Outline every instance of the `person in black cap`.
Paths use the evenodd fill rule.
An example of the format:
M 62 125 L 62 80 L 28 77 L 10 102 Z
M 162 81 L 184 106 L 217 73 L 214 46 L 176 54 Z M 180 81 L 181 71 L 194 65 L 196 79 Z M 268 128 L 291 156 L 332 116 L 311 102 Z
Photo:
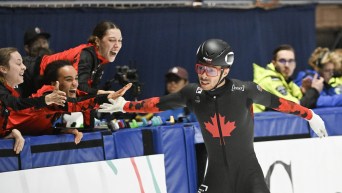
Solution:
M 24 37 L 24 48 L 27 55 L 33 57 L 38 56 L 40 48 L 50 49 L 49 48 L 49 42 L 50 34 L 41 30 L 39 27 L 35 27 L 26 31 Z
M 204 179 L 197 192 L 214 193 L 270 193 L 265 181 L 262 170 L 259 164 L 253 147 L 254 135 L 254 124 L 253 103 L 258 103 L 278 111 L 296 115 L 308 121 L 310 126 L 319 137 L 325 137 L 328 135 L 325 128 L 324 122 L 320 117 L 311 110 L 298 104 L 272 94 L 264 90 L 254 82 L 227 78 L 232 66 L 234 59 L 234 53 L 229 44 L 222 40 L 218 39 L 210 39 L 203 42 L 199 47 L 197 53 L 197 62 L 195 65 L 195 70 L 198 76 L 198 83 L 189 84 L 178 92 L 160 97 L 154 97 L 140 101 L 126 101 L 122 96 L 108 104 L 104 104 L 100 106 L 102 112 L 157 112 L 186 106 L 195 113 L 199 123 L 208 155 L 208 165 Z
M 175 93 L 182 89 L 182 88 L 188 84 L 188 72 L 184 68 L 177 66 L 170 68 L 165 76 L 166 84 L 166 94 Z
M 49 46 L 49 42 L 50 34 L 41 30 L 38 26 L 33 28 L 29 29 L 25 32 L 24 37 L 24 49 L 27 55 L 23 57 L 23 62 L 25 65 L 27 69 L 24 75 L 24 82 L 18 86 L 18 89 L 21 94 L 22 97 L 29 97 L 38 90 L 37 89 L 34 85 L 36 85 L 32 83 L 36 82 L 35 78 L 34 77 L 36 76 L 34 72 L 35 71 L 35 67 L 39 65 L 40 58 L 44 55 L 53 53 Z

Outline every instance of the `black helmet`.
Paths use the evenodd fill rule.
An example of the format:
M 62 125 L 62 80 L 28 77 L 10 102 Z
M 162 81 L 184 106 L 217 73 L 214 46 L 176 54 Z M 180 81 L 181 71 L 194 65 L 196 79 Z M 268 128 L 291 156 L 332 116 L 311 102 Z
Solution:
M 233 64 L 234 58 L 234 54 L 229 44 L 224 41 L 220 39 L 209 39 L 202 43 L 199 47 L 197 51 L 197 62 L 202 64 L 209 65 L 220 66 L 225 68 L 229 68 Z

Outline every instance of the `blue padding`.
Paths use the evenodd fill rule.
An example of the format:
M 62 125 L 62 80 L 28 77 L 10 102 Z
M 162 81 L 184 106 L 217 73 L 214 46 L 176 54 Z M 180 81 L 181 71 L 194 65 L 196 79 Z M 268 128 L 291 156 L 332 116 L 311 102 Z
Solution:
M 198 122 L 190 122 L 192 123 L 188 123 L 184 124 L 184 128 L 185 127 L 189 125 L 193 126 L 195 132 L 194 135 L 194 142 L 195 144 L 200 143 L 204 143 L 204 142 L 200 126 Z
M 330 136 L 342 135 L 342 109 L 341 107 L 337 108 L 322 108 L 314 109 L 314 112 L 319 115 L 320 115 L 323 120 L 324 120 L 327 131 Z M 311 136 L 316 137 L 318 136 L 310 129 Z
M 254 118 L 255 122 L 254 131 L 254 136 L 257 137 L 280 136 L 292 135 L 305 134 L 309 134 L 309 131 L 308 122 L 304 119 L 294 115 L 277 112 L 265 112 L 261 113 L 256 113 Z
M 126 158 L 130 157 L 143 156 L 144 154 L 144 150 L 142 137 L 141 128 L 135 128 L 133 129 L 121 129 L 114 133 L 113 135 L 115 143 L 115 147 L 117 155 L 117 158 Z
M 161 137 L 160 126 L 154 126 L 156 127 L 152 127 L 148 128 L 152 131 L 153 135 L 154 145 L 154 150 L 156 154 L 164 154 L 163 151 L 163 142 Z
M 1 155 L 3 156 L 0 156 L 0 172 L 4 172 L 11 171 L 19 170 L 19 161 L 18 156 L 16 156 L 2 157 L 5 155 Z M 1 139 L 0 142 L 0 151 L 13 151 L 14 144 L 14 140 L 12 139 Z
M 20 157 L 19 159 L 19 155 L 14 154 L 13 147 L 14 149 L 14 139 L 0 139 L 0 152 L 7 151 L 5 152 L 13 153 L 13 155 L 5 156 L 3 153 L 0 157 L 0 172 L 16 171 L 17 170 L 28 169 L 32 168 L 31 156 L 30 147 L 30 140 L 29 138 L 25 138 L 25 142 L 23 150 L 20 153 Z
M 32 162 L 31 145 L 31 138 L 27 137 L 23 137 L 25 138 L 25 144 L 23 149 L 21 153 L 20 154 L 21 165 L 21 169 L 31 169 L 32 167 Z
M 105 155 L 104 156 L 105 160 L 111 160 L 117 158 L 116 156 L 117 156 L 115 147 L 114 142 L 113 136 L 112 134 L 108 135 L 106 134 L 104 135 L 103 136 L 103 146 Z
M 102 144 L 101 146 L 89 148 L 74 149 L 58 151 L 52 151 L 37 153 L 32 153 L 32 164 L 33 168 L 52 166 L 70 164 L 104 160 L 104 150 Z M 74 135 L 70 134 L 62 134 L 60 135 L 50 135 L 35 137 L 31 137 L 31 148 L 32 152 L 33 150 L 41 145 L 48 144 L 55 144 L 72 143 L 73 145 L 74 139 Z M 100 140 L 102 141 L 102 134 L 99 132 L 94 132 L 92 133 L 84 133 L 82 140 L 79 145 L 85 141 Z
M 170 193 L 188 193 L 193 187 L 189 187 L 188 176 L 187 159 L 186 144 L 184 135 L 184 131 L 182 125 L 174 125 L 170 126 L 162 126 L 158 129 L 156 131 L 160 141 L 154 145 L 160 146 L 155 149 L 161 150 L 164 155 L 165 165 L 166 178 L 167 192 Z
M 196 158 L 195 143 L 194 139 L 195 131 L 194 126 L 189 124 L 190 125 L 186 124 L 183 127 L 184 131 L 185 141 L 186 155 L 187 165 L 188 177 L 189 189 L 189 193 L 196 193 L 197 191 L 197 163 Z

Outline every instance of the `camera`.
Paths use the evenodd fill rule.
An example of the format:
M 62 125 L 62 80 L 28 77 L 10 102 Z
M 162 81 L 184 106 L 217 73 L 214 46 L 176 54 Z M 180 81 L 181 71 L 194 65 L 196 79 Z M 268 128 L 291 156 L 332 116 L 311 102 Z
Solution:
M 116 66 L 116 69 L 115 80 L 117 80 L 120 84 L 125 85 L 129 83 L 134 83 L 138 82 L 139 77 L 136 69 L 132 69 L 125 65 L 126 66 Z
M 141 92 L 142 83 L 139 82 L 139 76 L 137 70 L 126 65 L 122 66 L 116 66 L 116 72 L 113 79 L 106 81 L 104 88 L 104 90 L 112 90 L 112 84 L 114 83 L 119 84 L 120 87 L 122 87 L 129 83 L 133 83 L 132 84 L 131 90 L 130 88 L 125 95 L 125 98 L 130 100 L 134 100 L 136 101 Z M 124 113 L 117 112 L 110 115 L 103 115 L 99 114 L 97 118 L 100 119 L 106 119 L 108 124 L 108 127 L 113 130 L 113 125 L 110 125 L 110 120 L 117 119 L 133 120 L 136 115 L 137 114 L 131 113 L 128 114 Z
M 115 74 L 113 79 L 109 80 L 105 83 L 105 90 L 109 90 L 111 89 L 111 85 L 114 81 L 114 83 L 118 83 L 120 86 L 124 86 L 129 83 L 132 83 L 132 86 L 129 93 L 131 94 L 134 100 L 136 100 L 139 95 L 141 94 L 141 89 L 142 85 L 139 81 L 139 76 L 137 70 L 138 69 L 130 68 L 129 66 L 125 65 L 123 66 L 116 66 L 116 74 Z

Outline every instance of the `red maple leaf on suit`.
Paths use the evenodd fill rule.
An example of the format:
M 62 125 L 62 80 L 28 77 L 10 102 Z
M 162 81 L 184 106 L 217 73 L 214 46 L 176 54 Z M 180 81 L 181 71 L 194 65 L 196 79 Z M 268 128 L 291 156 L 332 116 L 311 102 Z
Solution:
M 236 128 L 235 123 L 235 121 L 232 122 L 228 121 L 225 124 L 225 117 L 219 114 L 219 118 L 220 124 L 222 131 L 222 137 L 227 136 L 231 136 L 231 132 Z M 211 116 L 211 122 L 206 122 L 204 123 L 207 131 L 208 130 L 211 133 L 214 138 L 219 138 L 220 136 L 218 128 L 217 117 L 216 113 L 212 118 Z

